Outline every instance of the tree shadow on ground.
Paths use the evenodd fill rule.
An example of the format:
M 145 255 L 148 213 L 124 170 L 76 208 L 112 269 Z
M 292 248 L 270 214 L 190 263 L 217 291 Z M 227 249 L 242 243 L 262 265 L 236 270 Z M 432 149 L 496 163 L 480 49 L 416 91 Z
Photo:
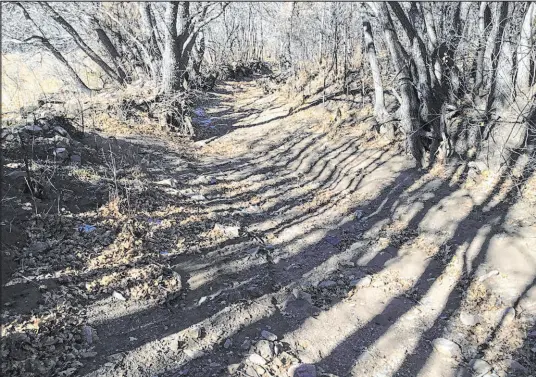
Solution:
M 157 186 L 152 207 L 123 220 L 147 221 L 148 216 L 171 222 L 170 226 L 153 229 L 151 237 L 132 231 L 133 236 L 142 241 L 141 255 L 158 252 L 149 242 L 160 237 L 169 248 L 176 231 L 188 241 L 181 254 L 162 257 L 160 263 L 179 273 L 182 285 L 164 305 L 152 302 L 106 302 L 104 294 L 79 302 L 87 307 L 101 305 L 100 318 L 89 318 L 102 340 L 93 345 L 99 355 L 85 364 L 80 374 L 92 372 L 96 375 L 174 375 L 186 371 L 193 376 L 222 372 L 226 365 L 242 361 L 246 355 L 236 352 L 231 355 L 222 347 L 223 339 L 232 337 L 236 346 L 248 337 L 254 339 L 260 330 L 269 327 L 281 337 L 297 331 L 321 312 L 313 307 L 288 318 L 281 309 L 293 288 L 335 277 L 343 260 L 356 262 L 355 272 L 360 278 L 366 274 L 381 275 L 392 263 L 402 261 L 405 256 L 403 249 L 417 240 L 429 215 L 457 192 L 460 186 L 452 183 L 459 171 L 452 169 L 442 179 L 412 167 L 394 149 L 367 148 L 363 139 L 329 143 L 325 135 L 314 135 L 305 132 L 278 145 L 258 146 L 255 152 L 229 162 L 205 165 L 185 160 L 178 151 L 149 143 L 144 147 L 147 176 L 153 181 L 166 177 L 177 177 L 176 192 L 182 189 L 205 190 L 207 200 L 200 202 Z M 477 276 L 478 268 L 484 263 L 491 238 L 501 230 L 507 216 L 509 203 L 497 204 L 490 213 L 484 211 L 493 201 L 503 182 L 499 181 L 480 204 L 474 205 L 468 215 L 455 223 L 455 228 L 444 243 L 460 246 L 460 254 L 464 256 L 463 245 L 471 245 L 489 221 L 489 229 L 475 255 L 464 257 L 464 276 L 456 280 L 440 313 L 434 314 L 429 328 L 422 333 L 413 348 L 413 353 L 402 359 L 396 367 L 400 375 L 415 376 L 423 369 L 431 354 L 430 340 L 440 335 L 447 321 L 443 318 L 462 306 L 462 293 Z M 409 289 L 396 293 L 380 311 L 343 339 L 327 354 L 321 355 L 318 365 L 332 373 L 347 375 L 364 353 L 393 329 L 413 309 L 422 307 L 422 301 L 446 271 L 455 254 L 449 254 L 445 260 L 431 258 L 422 261 L 423 270 Z M 200 341 L 208 352 L 193 361 L 183 353 L 182 331 L 201 323 L 208 333 Z M 202 244 L 204 233 L 220 222 L 238 223 L 248 231 L 236 238 L 218 240 L 209 245 Z M 62 283 L 68 286 L 99 280 L 117 270 L 129 270 L 139 265 L 126 263 L 100 268 L 74 276 Z M 219 183 L 211 187 L 186 177 L 192 170 L 215 176 Z M 380 243 L 386 225 L 394 225 L 407 212 L 402 228 L 387 235 L 387 243 Z M 322 309 L 327 314 L 346 300 L 345 295 L 329 299 Z M 265 255 L 249 252 L 253 247 L 269 245 L 272 232 L 276 241 Z M 182 212 L 160 214 L 171 203 L 180 208 Z M 254 205 L 261 209 L 257 214 L 237 213 Z M 122 361 L 110 362 L 110 356 L 124 353 Z M 123 242 L 116 234 L 111 237 L 111 244 Z
M 203 278 L 190 287 L 179 308 L 168 309 L 153 307 L 107 320 L 98 325 L 99 331 L 110 336 L 122 334 L 124 338 L 99 347 L 100 355 L 88 370 L 94 370 L 103 364 L 111 353 L 135 351 L 143 353 L 153 347 L 161 347 L 176 366 L 163 375 L 171 375 L 188 370 L 189 376 L 221 371 L 225 365 L 243 360 L 240 354 L 227 355 L 221 344 L 223 338 L 232 337 L 237 344 L 268 326 L 281 335 L 298 331 L 311 316 L 307 314 L 290 319 L 281 314 L 279 304 L 292 288 L 303 282 L 328 278 L 338 270 L 333 261 L 342 258 L 359 261 L 367 252 L 357 245 L 371 245 L 365 236 L 383 224 L 396 221 L 395 215 L 409 204 L 420 203 L 420 208 L 410 216 L 400 232 L 408 234 L 402 242 L 395 237 L 358 267 L 359 271 L 369 274 L 381 274 L 389 264 L 402 258 L 401 249 L 416 240 L 428 214 L 456 192 L 451 183 L 456 171 L 441 179 L 411 168 L 404 168 L 392 172 L 391 180 L 360 205 L 352 207 L 347 214 L 362 212 L 368 214 L 364 220 L 348 220 L 342 225 L 334 225 L 315 241 L 308 240 L 308 232 L 288 235 L 286 240 L 275 247 L 283 251 L 266 259 L 256 257 L 247 252 L 257 242 L 240 238 L 220 249 L 202 250 L 197 255 L 182 255 L 175 261 L 179 271 L 188 277 L 197 276 Z M 209 171 L 221 177 L 239 172 L 236 176 L 239 184 L 257 176 L 277 176 L 267 185 L 250 185 L 238 195 L 226 195 L 205 204 L 203 210 L 208 213 L 221 211 L 217 204 L 241 205 L 260 195 L 266 216 L 277 215 L 282 208 L 286 214 L 285 219 L 263 228 L 266 218 L 252 216 L 244 222 L 252 229 L 260 225 L 261 233 L 274 232 L 282 233 L 336 207 L 338 203 L 363 188 L 362 180 L 393 161 L 393 154 L 366 156 L 363 173 L 347 178 L 358 165 L 351 158 L 362 157 L 354 144 L 347 142 L 326 151 L 317 150 L 318 143 L 305 138 L 298 140 L 288 141 L 270 157 L 270 148 L 251 159 L 236 160 L 231 166 L 224 163 Z M 470 267 L 464 265 L 465 276 L 456 280 L 446 299 L 446 305 L 433 319 L 429 328 L 420 335 L 410 355 L 400 360 L 397 369 L 401 375 L 417 375 L 424 367 L 431 354 L 430 340 L 440 335 L 448 321 L 444 319 L 461 307 L 463 292 L 475 278 L 479 268 L 486 260 L 487 248 L 492 238 L 501 228 L 506 218 L 508 203 L 500 204 L 490 213 L 483 211 L 494 199 L 504 182 L 500 181 L 481 204 L 475 205 L 466 217 L 457 222 L 446 243 L 462 248 L 473 243 L 488 220 L 492 223 L 483 244 L 471 258 Z M 424 270 L 414 282 L 410 296 L 406 290 L 392 297 L 382 311 L 346 337 L 328 355 L 323 355 L 318 365 L 331 372 L 347 375 L 360 357 L 362 350 L 371 347 L 390 331 L 406 315 L 415 308 L 422 307 L 421 301 L 432 290 L 435 281 L 442 277 L 455 254 L 450 254 L 445 260 L 423 260 Z M 229 319 L 227 313 L 256 305 L 268 307 L 255 318 L 237 319 L 237 324 L 223 330 L 224 336 L 207 340 L 212 351 L 192 361 L 178 350 L 179 332 L 197 324 L 212 325 Z M 336 194 L 328 200 L 310 208 L 302 208 L 303 203 L 313 201 L 311 193 L 337 186 Z M 218 298 L 204 305 L 198 305 L 201 299 L 221 289 Z M 312 183 L 318 183 L 301 194 L 285 197 L 291 191 Z M 333 239 L 341 238 L 347 233 L 354 233 L 349 243 L 333 243 Z M 333 300 L 323 309 L 328 311 L 342 303 L 343 297 Z M 292 184 L 289 178 L 297 171 L 307 177 Z M 149 368 L 144 373 L 160 372 L 157 359 L 153 367 Z M 118 368 L 126 367 L 135 360 L 126 358 Z M 126 341 L 125 333 L 137 339 L 134 343 Z M 308 165 L 303 163 L 309 158 L 313 161 Z M 304 147 L 296 149 L 302 142 Z

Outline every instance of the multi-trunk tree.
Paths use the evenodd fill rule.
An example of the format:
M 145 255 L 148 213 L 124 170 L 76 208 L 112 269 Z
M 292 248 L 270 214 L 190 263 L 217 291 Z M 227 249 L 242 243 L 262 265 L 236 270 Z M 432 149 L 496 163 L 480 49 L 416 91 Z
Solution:
M 173 106 L 169 99 L 188 88 L 188 79 L 200 74 L 205 48 L 204 28 L 223 13 L 229 3 L 201 3 L 179 2 L 157 3 L 89 3 L 83 7 L 75 3 L 68 4 L 41 2 L 33 3 L 12 3 L 5 7 L 4 11 L 10 14 L 13 19 L 6 29 L 10 41 L 20 44 L 38 45 L 52 54 L 64 67 L 78 88 L 87 94 L 97 88 L 89 88 L 87 84 L 65 56 L 65 48 L 55 46 L 61 40 L 66 40 L 100 68 L 109 84 L 123 86 L 139 81 L 150 82 L 156 90 L 155 98 Z M 14 21 L 18 16 L 27 24 L 20 26 Z M 164 117 L 173 123 L 173 119 L 168 114 Z
M 406 136 L 409 150 L 418 161 L 422 162 L 425 154 L 433 161 L 440 147 L 451 148 L 451 137 L 448 133 L 447 113 L 453 114 L 463 109 L 471 109 L 481 125 L 477 131 L 482 141 L 489 138 L 492 132 L 502 137 L 501 142 L 511 150 L 522 147 L 529 134 L 531 124 L 529 120 L 534 111 L 534 25 L 536 20 L 534 3 L 490 3 L 482 2 L 479 6 L 468 3 L 367 3 L 368 7 L 375 16 L 373 22 L 386 44 L 392 68 L 390 75 L 396 83 L 399 101 L 398 116 L 400 120 L 400 128 Z M 375 113 L 378 118 L 384 118 L 383 91 L 371 29 L 369 22 L 364 21 L 364 40 L 375 88 Z M 503 154 L 497 157 L 496 163 L 504 163 L 507 157 Z M 524 129 L 524 137 L 513 131 L 515 127 Z
M 205 2 L 103 3 L 37 3 L 3 3 L 4 40 L 40 46 L 57 58 L 80 89 L 86 92 L 91 91 L 64 52 L 75 47 L 102 70 L 106 83 L 121 86 L 142 82 L 153 85 L 156 100 L 165 101 L 185 92 L 194 76 L 200 76 L 207 62 L 214 66 L 254 60 L 267 60 L 299 76 L 303 70 L 313 71 L 308 77 L 324 76 L 323 90 L 329 80 L 344 82 L 347 88 L 348 80 L 359 81 L 362 96 L 373 92 L 374 111 L 378 122 L 393 125 L 406 137 L 408 150 L 419 162 L 433 161 L 439 152 L 451 153 L 462 138 L 478 152 L 491 140 L 503 140 L 499 150 L 521 148 L 534 129 L 535 51 L 536 5 L 532 2 L 426 2 L 316 3 L 312 2 L 216 3 Z M 452 130 L 451 123 L 457 118 L 463 120 L 462 130 Z

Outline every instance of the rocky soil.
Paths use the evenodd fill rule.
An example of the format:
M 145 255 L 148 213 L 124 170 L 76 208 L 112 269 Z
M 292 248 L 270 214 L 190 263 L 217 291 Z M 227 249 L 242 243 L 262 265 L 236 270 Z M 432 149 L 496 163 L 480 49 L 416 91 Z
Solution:
M 334 95 L 324 106 L 313 97 L 299 106 L 282 92 L 266 95 L 255 81 L 223 83 L 196 106 L 194 122 L 202 129 L 200 140 L 189 142 L 170 135 L 150 134 L 124 120 L 109 128 L 101 117 L 85 129 L 52 108 L 37 114 L 36 119 L 2 132 L 2 368 L 8 376 L 364 376 L 534 376 L 536 368 L 536 254 L 533 246 L 536 235 L 535 179 L 520 182 L 487 174 L 475 176 L 461 160 L 425 171 L 417 170 L 398 144 L 375 132 L 367 122 L 371 101 Z M 347 122 L 342 126 L 336 108 L 353 99 L 356 105 L 345 108 Z

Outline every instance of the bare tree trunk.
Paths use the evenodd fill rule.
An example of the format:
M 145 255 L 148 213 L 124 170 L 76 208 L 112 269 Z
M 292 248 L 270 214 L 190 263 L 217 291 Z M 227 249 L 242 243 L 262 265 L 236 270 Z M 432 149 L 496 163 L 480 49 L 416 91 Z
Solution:
M 413 26 L 410 22 L 402 8 L 398 2 L 389 2 L 389 4 L 398 19 L 401 23 L 412 46 L 412 52 L 417 70 L 418 78 L 418 91 L 421 104 L 420 114 L 422 119 L 426 122 L 428 122 L 430 114 L 437 114 L 439 107 L 431 88 L 431 81 L 428 66 L 429 59 L 424 42 L 422 40 Z
M 428 51 L 437 51 L 439 46 L 438 45 L 438 39 L 434 20 L 432 12 L 432 4 L 428 3 L 421 3 L 421 11 L 423 15 L 425 25 L 428 37 Z M 431 78 L 433 87 L 439 87 L 443 79 L 443 67 L 440 60 L 436 54 L 434 54 L 432 64 L 433 64 Z
M 497 71 L 495 75 L 495 82 L 496 82 L 493 94 L 495 98 L 494 97 L 495 106 L 499 108 L 504 108 L 506 105 L 511 104 L 512 99 L 515 92 L 514 71 L 515 73 L 513 57 L 514 56 L 512 44 L 509 40 L 504 40 L 501 44 L 497 65 Z
M 536 20 L 536 3 L 533 2 L 527 3 L 527 7 L 522 25 L 517 52 L 517 68 L 516 87 L 518 91 L 529 95 L 529 93 L 525 93 L 531 84 L 530 79 L 531 71 L 530 73 L 531 62 L 534 63 L 531 54 L 534 47 L 534 43 L 533 38 L 535 29 L 534 24 Z
M 387 111 L 385 106 L 383 86 L 381 76 L 381 72 L 378 61 L 374 44 L 371 26 L 369 21 L 364 19 L 363 24 L 365 46 L 371 70 L 375 92 L 374 110 L 375 116 L 380 123 L 384 121 L 387 117 Z
M 291 66 L 293 65 L 292 48 L 293 27 L 294 21 L 294 14 L 296 7 L 296 2 L 292 2 L 290 5 L 290 10 L 289 25 L 287 31 L 287 43 L 286 47 L 287 51 L 288 59 Z
M 486 114 L 489 114 L 492 110 L 498 98 L 496 97 L 497 91 L 497 71 L 501 51 L 504 50 L 502 41 L 503 33 L 507 21 L 508 9 L 508 2 L 496 3 L 497 7 L 495 21 L 496 23 L 494 32 L 491 33 L 494 38 L 494 45 L 491 57 L 491 70 L 489 82 L 490 87 L 486 107 Z
M 488 8 L 488 4 L 486 2 L 482 2 L 480 6 L 478 23 L 479 25 L 480 38 L 477 52 L 476 65 L 476 69 L 475 82 L 473 90 L 474 95 L 478 93 L 483 83 L 484 60 L 485 50 L 485 43 L 486 39 L 485 35 L 488 24 L 486 17 L 486 12 L 489 12 Z
M 394 68 L 397 75 L 398 88 L 400 93 L 401 102 L 399 110 L 401 120 L 400 124 L 402 129 L 406 136 L 406 141 L 407 147 L 415 159 L 422 165 L 423 149 L 420 134 L 419 101 L 413 85 L 410 70 L 407 63 L 408 57 L 399 41 L 394 28 L 393 22 L 386 4 L 382 3 L 368 3 L 376 12 L 381 24 Z
M 155 57 L 157 59 L 161 58 L 162 54 L 162 51 L 158 43 L 157 32 L 156 24 L 155 24 L 151 9 L 151 5 L 148 1 L 143 3 L 139 3 L 139 9 L 142 20 L 145 28 L 145 32 L 148 37 L 149 50 Z
M 123 84 L 124 82 L 118 74 L 100 57 L 90 48 L 72 26 L 59 14 L 46 2 L 39 2 L 39 3 L 47 14 L 59 24 L 68 34 L 72 36 L 76 44 L 111 78 L 118 82 L 118 83 Z
M 39 41 L 46 49 L 52 53 L 52 55 L 62 63 L 66 69 L 69 75 L 72 79 L 76 85 L 82 92 L 86 94 L 90 94 L 92 90 L 85 84 L 78 74 L 65 58 L 49 41 L 49 40 L 43 37 L 36 36 L 32 36 L 31 38 Z
M 336 3 L 332 3 L 333 9 L 332 16 L 334 27 L 333 49 L 334 70 L 335 76 L 336 78 L 338 75 L 338 55 L 339 33 L 339 23 L 338 14 L 337 10 Z
M 497 59 L 499 58 L 502 44 L 502 38 L 508 12 L 508 4 L 504 5 L 501 3 L 493 3 L 493 7 L 491 9 L 491 30 L 486 42 L 486 46 L 484 56 L 484 79 L 483 86 L 488 93 L 492 84 L 496 77 L 496 71 L 495 73 Z
M 168 2 L 166 8 L 164 19 L 164 49 L 162 65 L 162 76 L 161 91 L 166 94 L 170 94 L 171 92 L 180 90 L 181 81 L 181 77 L 177 74 L 180 57 L 180 51 L 177 39 L 178 39 L 176 26 L 179 7 L 179 3 L 175 2 Z
M 59 61 L 64 65 L 69 75 L 72 79 L 77 87 L 85 94 L 90 94 L 92 90 L 85 84 L 78 74 L 61 53 L 60 51 L 56 49 L 44 35 L 43 31 L 38 26 L 32 18 L 26 8 L 19 2 L 16 3 L 16 5 L 22 10 L 24 17 L 34 25 L 39 31 L 44 36 L 33 36 L 25 40 L 24 42 L 29 43 L 34 40 L 39 42 Z
M 205 37 L 203 32 L 199 32 L 199 42 L 195 44 L 194 54 L 193 69 L 196 75 L 199 76 L 200 74 L 200 70 L 202 62 L 204 57 L 206 45 L 205 47 Z
M 121 57 L 112 42 L 108 36 L 102 28 L 99 27 L 95 29 L 100 41 L 111 57 L 117 70 L 119 76 L 123 81 L 127 82 L 127 77 L 124 71 L 121 66 Z
M 318 61 L 319 65 L 322 65 L 323 61 L 323 52 L 324 36 L 325 16 L 325 3 L 322 3 L 322 8 L 321 25 L 321 29 L 319 45 L 319 54 Z
M 263 61 L 265 60 L 264 57 L 264 40 L 263 25 L 263 21 L 261 16 L 260 21 L 260 37 L 261 41 L 259 55 L 259 59 Z
M 438 47 L 438 39 L 434 20 L 432 12 L 432 4 L 424 2 L 425 3 L 420 3 L 422 12 L 424 17 L 425 23 L 429 41 L 429 50 L 432 51 Z

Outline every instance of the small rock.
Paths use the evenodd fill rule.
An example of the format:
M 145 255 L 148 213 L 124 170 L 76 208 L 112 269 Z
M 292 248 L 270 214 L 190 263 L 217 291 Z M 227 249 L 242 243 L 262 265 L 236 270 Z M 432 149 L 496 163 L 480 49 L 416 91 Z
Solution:
M 15 138 L 15 134 L 11 133 L 7 134 L 6 136 L 2 136 L 2 140 L 9 142 L 14 140 Z
M 76 374 L 77 368 L 73 367 L 72 367 L 70 368 L 68 368 L 58 373 L 57 375 L 61 377 L 65 377 L 72 376 L 75 372 Z M 113 364 L 111 363 L 108 364 L 111 364 L 113 367 Z M 107 365 L 108 363 L 107 363 L 103 365 Z
M 197 194 L 190 196 L 191 199 L 197 201 L 205 201 L 207 200 L 205 196 L 201 194 Z
M 97 354 L 97 352 L 84 352 L 80 353 L 80 355 L 81 357 L 86 359 L 90 358 L 94 358 Z
M 90 326 L 84 325 L 86 326 L 83 326 L 82 330 L 84 337 L 85 340 L 87 344 L 92 344 L 92 343 L 94 339 L 93 334 L 93 330 Z
M 0 131 L 0 139 L 5 139 L 7 136 L 12 135 L 12 129 L 4 127 L 2 127 Z
M 266 340 L 261 340 L 256 343 L 255 348 L 257 353 L 265 359 L 268 360 L 272 359 L 274 355 L 274 349 L 273 345 L 270 341 Z
M 236 238 L 239 237 L 240 226 L 227 226 L 220 224 L 216 223 L 214 227 L 214 231 L 215 231 L 232 238 Z
M 314 365 L 310 364 L 299 364 L 293 366 L 289 368 L 288 372 L 288 376 L 291 377 L 316 377 L 317 375 L 316 368 Z
M 309 317 L 318 315 L 320 309 L 316 307 L 312 301 L 311 297 L 309 302 L 303 295 L 302 297 L 298 299 L 290 298 L 286 300 L 282 303 L 281 308 L 282 312 L 296 316 L 305 316 Z
M 446 356 L 456 358 L 461 358 L 461 349 L 459 345 L 450 340 L 443 338 L 436 338 L 432 343 L 433 347 L 440 353 Z
M 270 341 L 274 341 L 278 340 L 278 336 L 268 331 L 264 330 L 262 330 L 261 335 L 261 337 L 265 339 Z
M 474 359 L 470 361 L 469 365 L 475 373 L 477 376 L 481 376 L 491 371 L 492 369 L 491 365 L 487 362 L 485 360 L 479 359 Z
M 118 300 L 122 301 L 126 301 L 126 298 L 120 293 L 116 291 L 114 291 L 112 295 L 112 296 Z
M 480 320 L 478 316 L 470 313 L 465 312 L 461 312 L 459 317 L 461 322 L 464 326 L 470 327 L 474 326 L 480 322 Z
M 197 305 L 199 306 L 206 302 L 208 299 L 208 297 L 206 296 L 204 296 L 200 298 Z
M 233 364 L 231 364 L 227 366 L 227 373 L 231 375 L 235 375 L 237 372 L 241 364 L 237 363 Z
M 229 337 L 228 339 L 226 339 L 223 346 L 225 349 L 229 349 L 232 345 L 232 341 Z
M 253 205 L 243 209 L 240 211 L 239 212 L 247 214 L 256 214 L 260 212 L 261 212 L 261 208 L 259 206 Z
M 260 247 L 258 246 L 255 247 L 247 250 L 246 252 L 251 255 L 255 255 L 260 251 Z
M 243 371 L 244 375 L 250 377 L 259 377 L 259 375 L 254 366 L 248 365 L 247 365 Z
M 172 352 L 178 352 L 178 351 L 180 348 L 180 343 L 176 340 L 172 341 L 171 341 L 170 345 L 169 345 Z
M 54 156 L 59 159 L 62 160 L 66 159 L 68 156 L 68 151 L 65 149 L 67 148 L 59 147 L 61 148 L 56 148 L 54 151 Z
M 33 135 L 36 135 L 42 132 L 42 128 L 36 125 L 28 125 L 23 128 L 23 131 Z
M 154 183 L 158 185 L 165 186 L 175 188 L 177 185 L 177 181 L 174 179 L 164 179 L 162 180 Z
M 370 286 L 372 281 L 372 276 L 370 275 L 368 275 L 360 279 L 354 279 L 350 281 L 350 285 L 355 287 L 358 288 L 365 288 Z
M 341 267 L 355 267 L 355 263 L 351 261 L 341 261 L 340 264 Z
M 68 147 L 71 143 L 70 139 L 67 138 L 62 136 L 56 135 L 55 135 L 53 139 L 54 144 L 56 144 L 56 146 L 63 147 Z
M 190 327 L 187 331 L 187 336 L 193 339 L 198 339 L 202 337 L 202 327 L 198 326 L 192 326 L 194 327 Z
M 241 349 L 245 350 L 249 350 L 249 349 L 251 346 L 251 340 L 249 339 L 245 339 L 241 346 L 240 345 Z
M 243 291 L 234 290 L 232 291 L 227 293 L 227 300 L 232 303 L 242 300 L 244 297 Z
M 263 294 L 263 292 L 261 288 L 255 285 L 250 287 L 249 288 L 248 286 L 247 291 L 251 297 L 256 298 L 258 298 L 262 296 Z
M 200 350 L 185 349 L 184 352 L 187 357 L 191 360 L 193 360 L 201 357 L 204 356 L 204 352 Z
M 313 304 L 312 296 L 308 293 L 300 290 L 301 289 L 295 288 L 293 290 L 293 296 L 298 300 L 302 299 L 305 300 L 311 304 Z
M 63 127 L 59 126 L 55 126 L 53 130 L 55 130 L 53 131 L 61 136 L 66 137 L 70 136 L 69 135 L 68 133 Z
M 34 243 L 29 246 L 29 251 L 35 254 L 39 254 L 44 252 L 49 249 L 49 247 L 48 243 L 39 241 Z
M 490 278 L 491 277 L 499 275 L 499 271 L 495 270 L 489 272 L 488 273 L 481 276 L 478 280 L 480 282 L 482 282 Z
M 124 359 L 125 355 L 121 353 L 115 353 L 117 354 L 113 354 L 107 357 L 108 360 L 113 363 L 118 363 Z
M 266 365 L 267 363 L 267 362 L 263 357 L 259 355 L 254 353 L 249 356 L 248 360 L 254 364 L 259 365 Z
M 335 281 L 331 280 L 326 280 L 321 282 L 320 282 L 317 287 L 323 289 L 332 287 L 337 285 L 337 283 Z

